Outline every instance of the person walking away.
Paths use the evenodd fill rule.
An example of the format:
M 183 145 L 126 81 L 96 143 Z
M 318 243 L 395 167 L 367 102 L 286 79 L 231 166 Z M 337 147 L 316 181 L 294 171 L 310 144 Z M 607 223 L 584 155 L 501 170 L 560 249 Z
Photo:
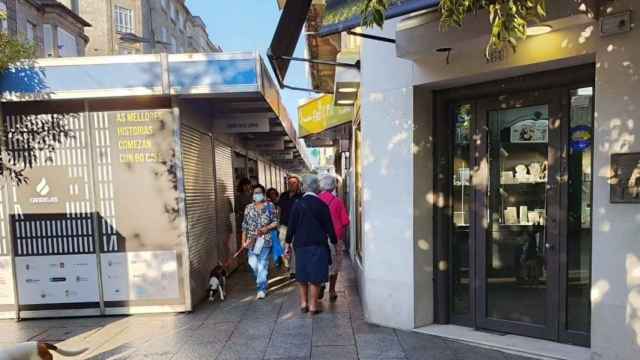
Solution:
M 295 269 L 296 279 L 298 283 L 300 300 L 300 308 L 303 313 L 310 311 L 314 315 L 321 312 L 318 306 L 318 297 L 320 290 L 320 286 L 328 281 L 329 266 L 331 261 L 328 239 L 333 244 L 337 244 L 337 238 L 333 226 L 328 206 L 318 197 L 319 183 L 317 176 L 311 175 L 306 177 L 303 182 L 303 188 L 305 192 L 302 198 L 293 205 L 289 219 L 286 240 L 288 253 L 290 253 L 292 245 L 296 260 Z
M 271 251 L 272 243 L 272 233 L 278 226 L 277 214 L 274 205 L 266 201 L 265 191 L 263 185 L 256 185 L 253 190 L 253 202 L 246 206 L 243 219 L 242 228 L 242 241 L 243 247 L 247 249 L 248 262 L 253 271 L 256 278 L 257 290 L 257 299 L 264 299 L 267 293 L 268 285 L 269 256 Z
M 280 271 L 285 258 L 284 253 L 284 238 L 281 242 L 279 235 L 279 230 L 275 230 L 276 234 L 273 238 L 272 247 L 272 257 L 275 265 Z M 278 222 L 280 222 L 280 213 L 281 211 L 278 205 L 279 196 L 279 192 L 274 188 L 270 188 L 266 190 L 266 195 L 267 201 L 273 204 Z
M 342 260 L 345 249 L 344 239 L 346 230 L 350 223 L 350 219 L 343 201 L 334 194 L 337 187 L 337 178 L 333 175 L 327 174 L 320 177 L 320 191 L 319 198 L 327 204 L 331 215 L 332 222 L 337 238 L 337 244 L 334 246 L 330 245 L 331 250 L 332 262 L 329 272 L 329 297 L 331 302 L 335 302 L 337 299 L 336 286 L 338 275 L 341 270 Z
M 279 206 L 281 212 L 280 215 L 280 220 L 279 235 L 282 243 L 284 244 L 287 233 L 289 218 L 293 205 L 302 198 L 301 185 L 300 178 L 296 175 L 289 175 L 287 182 L 287 191 L 282 194 L 281 195 L 277 205 Z M 295 278 L 295 255 L 291 253 L 288 260 L 285 264 L 290 270 L 290 274 L 291 278 Z

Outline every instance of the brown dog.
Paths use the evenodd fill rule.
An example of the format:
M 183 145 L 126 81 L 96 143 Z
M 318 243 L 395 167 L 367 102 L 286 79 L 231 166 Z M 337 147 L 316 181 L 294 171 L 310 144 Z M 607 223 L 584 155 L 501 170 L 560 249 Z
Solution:
M 68 357 L 80 355 L 88 350 L 88 348 L 73 351 L 61 349 L 55 345 L 45 342 L 27 342 L 23 343 L 17 344 L 15 346 L 2 349 L 0 349 L 0 360 L 52 360 L 53 358 L 52 351 L 64 356 Z

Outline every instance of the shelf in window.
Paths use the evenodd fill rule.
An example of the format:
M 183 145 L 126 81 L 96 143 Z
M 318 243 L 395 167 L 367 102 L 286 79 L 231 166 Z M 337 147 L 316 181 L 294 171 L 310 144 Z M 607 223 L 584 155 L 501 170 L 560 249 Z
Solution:
M 546 227 L 544 225 L 534 224 L 494 224 L 493 227 L 493 231 L 516 231 L 516 232 L 525 230 L 530 229 L 537 229 L 542 230 Z
M 534 185 L 547 184 L 547 182 L 545 179 L 544 181 L 528 182 L 514 182 L 500 183 L 501 187 L 503 185 Z

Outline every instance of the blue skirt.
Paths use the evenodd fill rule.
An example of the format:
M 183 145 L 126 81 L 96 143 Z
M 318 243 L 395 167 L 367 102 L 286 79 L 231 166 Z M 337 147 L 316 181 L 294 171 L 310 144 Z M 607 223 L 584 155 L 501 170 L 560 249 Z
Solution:
M 330 257 L 330 252 L 328 246 L 308 246 L 308 247 L 295 248 L 296 281 L 304 283 L 309 283 L 319 285 L 328 281 Z

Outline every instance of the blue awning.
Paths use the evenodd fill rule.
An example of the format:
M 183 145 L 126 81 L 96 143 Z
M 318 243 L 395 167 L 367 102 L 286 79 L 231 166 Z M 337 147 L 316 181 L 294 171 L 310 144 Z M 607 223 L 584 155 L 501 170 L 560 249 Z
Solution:
M 269 113 L 279 135 L 286 136 L 307 165 L 306 151 L 298 139 L 296 130 L 283 103 L 279 90 L 269 73 L 262 58 L 255 51 L 234 53 L 160 54 L 38 59 L 24 65 L 14 65 L 0 75 L 0 103 L 38 101 L 107 99 L 117 99 L 146 96 L 170 96 L 179 98 L 205 100 L 220 112 L 239 113 L 254 111 Z

